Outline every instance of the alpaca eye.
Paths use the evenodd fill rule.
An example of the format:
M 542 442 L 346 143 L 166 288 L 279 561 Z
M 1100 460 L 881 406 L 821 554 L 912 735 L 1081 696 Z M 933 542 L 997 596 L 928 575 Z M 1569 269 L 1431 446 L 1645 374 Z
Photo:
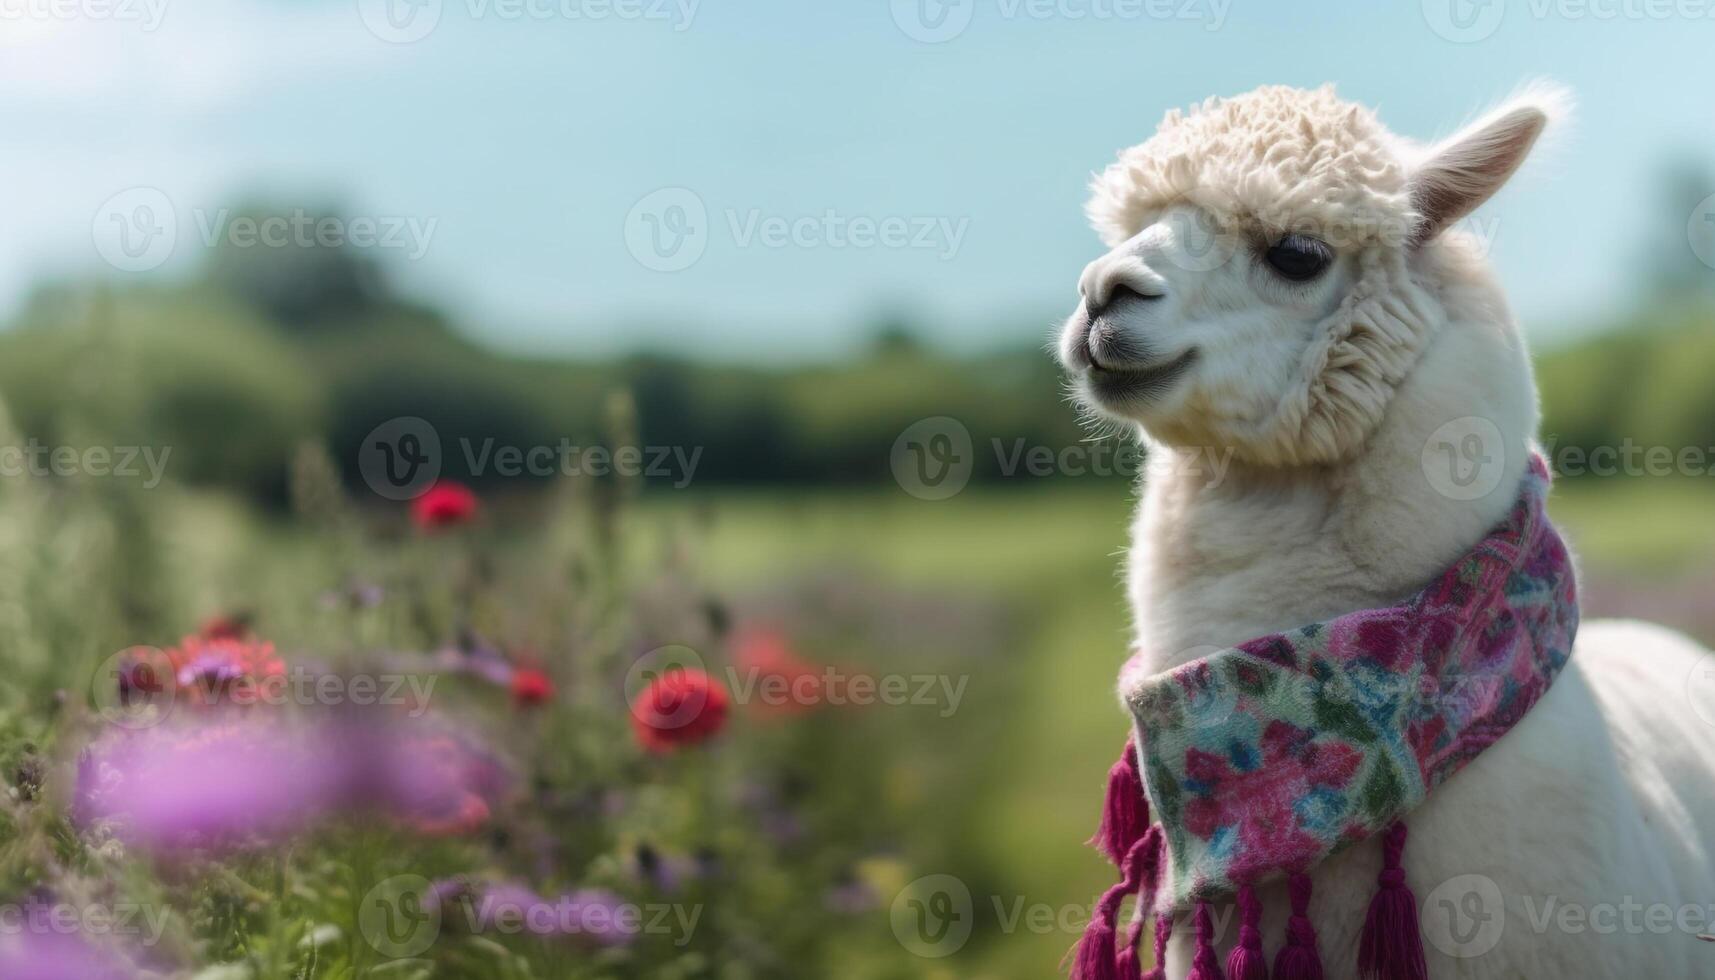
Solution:
M 1307 281 L 1321 274 L 1333 262 L 1333 253 L 1325 243 L 1305 235 L 1289 234 L 1267 250 L 1264 257 L 1270 266 L 1284 278 L 1297 282 Z

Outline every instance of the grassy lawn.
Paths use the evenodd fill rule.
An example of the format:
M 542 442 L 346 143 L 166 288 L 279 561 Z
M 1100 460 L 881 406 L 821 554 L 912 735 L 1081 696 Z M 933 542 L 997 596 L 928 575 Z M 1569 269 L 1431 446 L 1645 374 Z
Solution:
M 1089 483 L 1004 491 L 971 489 L 947 501 L 927 502 L 897 492 L 811 493 L 787 496 L 734 494 L 696 505 L 712 514 L 701 555 L 708 578 L 736 591 L 837 566 L 936 596 L 974 591 L 999 597 L 1024 624 L 979 668 L 1004 678 L 1001 683 L 977 683 L 959 714 L 947 720 L 949 745 L 978 729 L 987 740 L 974 764 L 984 773 L 977 826 L 935 829 L 938 836 L 966 835 L 988 874 L 971 883 L 977 932 L 970 946 L 946 960 L 920 960 L 921 975 L 971 977 L 1052 977 L 1077 930 L 1005 925 L 1021 907 L 1051 909 L 1054 921 L 1081 925 L 1091 900 L 1111 879 L 1109 869 L 1082 844 L 1097 813 L 1103 776 L 1123 737 L 1125 722 L 1110 692 L 1126 644 L 1126 615 L 1117 574 L 1131 498 L 1123 485 Z M 1698 482 L 1612 481 L 1563 482 L 1551 506 L 1589 569 L 1680 584 L 1707 576 L 1715 546 L 1715 492 Z M 662 528 L 690 518 L 683 501 L 656 498 L 644 510 Z M 937 866 L 933 854 L 911 874 L 963 873 L 959 865 Z

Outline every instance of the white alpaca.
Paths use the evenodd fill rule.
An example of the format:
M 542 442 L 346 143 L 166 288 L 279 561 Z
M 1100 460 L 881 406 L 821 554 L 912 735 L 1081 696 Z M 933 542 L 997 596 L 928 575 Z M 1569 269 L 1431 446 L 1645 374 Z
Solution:
M 1474 239 L 1450 228 L 1497 191 L 1566 103 L 1552 88 L 1529 89 L 1449 139 L 1427 147 L 1390 134 L 1369 111 L 1320 91 L 1272 87 L 1167 116 L 1158 133 L 1097 176 L 1089 213 L 1111 251 L 1088 266 L 1079 283 L 1084 302 L 1064 327 L 1058 354 L 1091 410 L 1139 430 L 1151 453 L 1127 564 L 1136 643 L 1154 673 L 1247 639 L 1409 597 L 1499 522 L 1515 498 L 1538 419 L 1527 350 Z M 1678 635 L 1643 623 L 1585 622 L 1569 666 L 1520 724 L 1412 812 L 1404 867 L 1421 904 L 1430 977 L 1715 977 L 1715 947 L 1696 937 L 1715 930 L 1715 733 L 1688 696 L 1688 681 L 1710 654 Z M 1317 866 L 1312 914 L 1329 978 L 1356 976 L 1356 944 L 1380 860 L 1369 842 Z M 1288 914 L 1282 885 L 1261 889 L 1270 959 Z M 1192 944 L 1182 919 L 1169 951 L 1169 977 L 1188 972 Z M 1210 457 L 1232 459 L 1222 481 L 1211 479 Z M 1224 919 L 1222 957 L 1237 931 Z

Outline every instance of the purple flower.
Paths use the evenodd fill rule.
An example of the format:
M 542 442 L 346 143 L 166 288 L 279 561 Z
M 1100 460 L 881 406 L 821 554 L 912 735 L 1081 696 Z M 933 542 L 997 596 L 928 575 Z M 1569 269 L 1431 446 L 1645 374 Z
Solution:
M 82 825 L 108 821 L 122 839 L 157 848 L 210 847 L 263 843 L 303 829 L 318 820 L 353 811 L 377 812 L 426 833 L 465 833 L 486 823 L 492 805 L 511 788 L 510 774 L 499 761 L 450 727 L 426 720 L 367 716 L 297 726 L 272 716 L 245 716 L 214 719 L 204 717 L 137 731 L 112 729 L 87 748 L 80 758 L 73 814 Z
M 91 946 L 78 935 L 66 933 L 21 931 L 0 933 L 0 976 L 10 980 L 123 980 L 134 973 L 117 954 Z

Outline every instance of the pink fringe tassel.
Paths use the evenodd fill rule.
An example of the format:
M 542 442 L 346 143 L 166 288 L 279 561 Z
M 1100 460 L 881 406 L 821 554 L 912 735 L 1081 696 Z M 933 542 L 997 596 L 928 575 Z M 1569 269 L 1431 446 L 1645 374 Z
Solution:
M 1421 938 L 1416 898 L 1406 884 L 1400 858 L 1408 835 L 1404 821 L 1396 821 L 1383 835 L 1383 869 L 1379 877 L 1379 889 L 1369 907 L 1359 948 L 1359 970 L 1363 976 L 1372 980 L 1427 980 L 1427 967 Z
M 1071 976 L 1072 980 L 1121 980 L 1116 952 L 1117 921 L 1123 901 L 1144 883 L 1147 865 L 1153 865 L 1152 859 L 1160 843 L 1160 830 L 1154 827 L 1134 843 L 1122 861 L 1123 879 L 1104 893 L 1095 906 L 1090 922 L 1076 949 Z
M 1173 925 L 1172 912 L 1157 914 L 1154 930 L 1154 965 L 1140 980 L 1166 980 L 1165 966 L 1166 948 L 1172 933 Z
M 1132 847 L 1146 832 L 1150 824 L 1149 808 L 1138 767 L 1135 744 L 1129 735 L 1122 756 L 1110 769 L 1102 817 L 1096 834 L 1088 841 L 1117 865 L 1121 863 Z
M 1239 943 L 1230 951 L 1226 964 L 1226 972 L 1230 980 L 1268 980 L 1268 963 L 1262 947 L 1260 928 L 1261 904 L 1250 886 L 1244 886 L 1238 891 L 1237 902 L 1240 916 Z
M 1277 953 L 1273 969 L 1273 980 L 1323 980 L 1324 972 L 1317 948 L 1317 936 L 1308 915 L 1308 910 L 1311 893 L 1311 882 L 1307 874 L 1295 873 L 1288 878 L 1291 913 L 1288 923 L 1286 944 Z
M 1141 973 L 1141 966 L 1139 962 L 1139 952 L 1146 919 L 1139 914 L 1134 919 L 1129 931 L 1127 945 L 1119 953 L 1116 960 L 1116 970 L 1119 980 L 1139 980 Z
M 1213 945 L 1213 925 L 1208 902 L 1198 902 L 1195 916 L 1196 928 L 1196 945 L 1192 968 L 1186 980 L 1225 980 L 1219 959 Z

